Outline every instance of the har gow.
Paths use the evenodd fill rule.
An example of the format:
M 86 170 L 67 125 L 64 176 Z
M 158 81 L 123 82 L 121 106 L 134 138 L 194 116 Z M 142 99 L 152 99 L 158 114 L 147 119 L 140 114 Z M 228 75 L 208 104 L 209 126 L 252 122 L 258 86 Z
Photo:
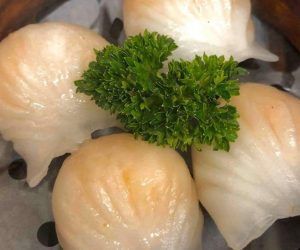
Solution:
M 272 87 L 256 84 L 243 84 L 240 90 L 240 96 L 233 98 L 231 103 L 236 106 L 240 115 L 240 128 L 238 140 L 231 145 L 230 152 L 214 151 L 204 146 L 201 152 L 194 150 L 192 154 L 194 174 L 200 201 L 210 214 L 230 247 L 234 249 L 242 249 L 254 239 L 260 236 L 278 219 L 300 215 L 300 100 Z
M 201 234 L 203 223 L 203 217 L 199 208 L 194 182 L 183 159 L 176 151 L 169 148 L 163 148 L 140 140 L 136 140 L 132 134 L 115 134 L 86 142 L 64 162 L 55 183 L 52 202 L 56 228 L 61 246 L 66 250 L 130 249 L 177 250 L 201 250 Z
M 98 108 L 87 96 L 76 93 L 74 81 L 79 79 L 84 70 L 88 67 L 88 63 L 94 59 L 95 55 L 93 49 L 101 49 L 108 44 L 104 39 L 95 33 L 83 27 L 60 23 L 44 23 L 40 24 L 29 25 L 11 34 L 0 43 L 0 132 L 5 140 L 13 142 L 14 149 L 24 158 L 28 165 L 27 182 L 32 187 L 37 185 L 46 174 L 49 164 L 53 158 L 74 150 L 86 139 L 90 138 L 90 134 L 95 130 L 116 125 L 115 119 L 108 113 Z
M 255 58 L 268 61 L 278 61 L 277 57 L 260 46 L 255 42 L 253 22 L 251 18 L 251 5 L 250 0 L 149 0 L 124 0 L 124 17 L 125 31 L 128 36 L 135 35 L 142 32 L 146 29 L 168 35 L 173 38 L 179 47 L 175 52 L 174 56 L 178 58 L 188 59 L 192 59 L 196 54 L 201 55 L 204 53 L 211 55 L 225 56 L 227 58 L 233 56 L 236 61 L 242 61 L 249 58 Z

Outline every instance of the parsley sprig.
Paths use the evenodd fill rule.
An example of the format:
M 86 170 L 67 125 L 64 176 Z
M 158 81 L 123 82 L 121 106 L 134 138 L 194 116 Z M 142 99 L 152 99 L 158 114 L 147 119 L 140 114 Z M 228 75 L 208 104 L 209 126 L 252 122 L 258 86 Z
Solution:
M 167 59 L 177 47 L 173 39 L 157 33 L 145 31 L 144 33 L 133 37 L 129 37 L 121 47 L 110 45 L 99 51 L 95 50 L 96 60 L 90 63 L 88 70 L 84 72 L 82 79 L 75 82 L 78 91 L 90 95 L 99 107 L 117 114 L 118 118 L 128 131 L 150 142 L 160 145 L 165 145 L 185 151 L 189 145 L 194 145 L 199 150 L 203 144 L 211 145 L 216 150 L 230 150 L 230 142 L 236 141 L 239 125 L 237 120 L 238 116 L 236 108 L 228 104 L 231 97 L 239 94 L 238 77 L 245 72 L 231 57 L 228 61 L 222 56 L 196 56 L 193 61 L 173 60 L 167 63 Z

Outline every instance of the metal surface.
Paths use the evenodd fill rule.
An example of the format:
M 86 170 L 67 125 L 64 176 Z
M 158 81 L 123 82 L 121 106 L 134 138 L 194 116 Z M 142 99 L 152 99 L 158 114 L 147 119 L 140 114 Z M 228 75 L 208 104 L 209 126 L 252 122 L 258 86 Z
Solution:
M 28 250 L 59 249 L 58 245 L 51 247 L 42 246 L 37 237 L 38 230 L 42 224 L 52 220 L 51 205 L 51 193 L 54 181 L 62 161 L 62 160 L 54 161 L 47 177 L 37 188 L 30 189 L 24 180 L 17 180 L 10 177 L 8 173 L 7 169 L 0 169 L 0 250 Z M 94 29 L 104 36 L 110 41 L 116 43 L 120 41 L 124 38 L 124 34 L 120 32 L 123 24 L 119 21 L 113 21 L 117 18 L 122 19 L 121 4 L 121 0 L 109 0 L 105 1 L 89 0 L 73 0 L 67 2 L 54 12 L 41 21 L 65 21 L 79 24 Z M 295 250 L 300 249 L 300 217 L 296 217 L 278 221 L 262 236 L 253 242 L 245 249 L 250 250 Z M 285 89 L 295 94 L 300 96 L 300 70 L 299 65 L 292 67 L 290 71 L 283 72 L 274 70 L 273 64 L 255 61 L 251 61 L 244 64 L 249 68 L 250 73 L 245 80 L 250 80 L 260 82 L 267 82 L 281 86 Z M 203 250 L 224 250 L 228 249 L 224 240 L 218 231 L 214 223 L 206 212 L 205 215 L 205 226 L 203 238 Z M 256 24 L 259 28 L 257 32 L 260 38 L 260 42 L 268 44 L 267 27 L 256 20 Z

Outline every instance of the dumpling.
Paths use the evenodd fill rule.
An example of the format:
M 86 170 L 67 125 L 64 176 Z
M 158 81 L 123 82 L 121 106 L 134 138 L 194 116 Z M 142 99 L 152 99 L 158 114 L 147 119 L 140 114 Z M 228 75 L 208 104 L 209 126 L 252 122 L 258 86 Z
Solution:
M 260 236 L 278 219 L 300 215 L 300 100 L 272 87 L 256 84 L 246 84 L 241 86 L 241 95 L 233 98 L 232 104 L 236 106 L 240 115 L 240 130 L 238 140 L 231 145 L 230 152 L 216 152 L 205 146 L 201 152 L 194 150 L 192 154 L 194 174 L 200 201 L 211 215 L 230 247 L 234 249 L 242 249 L 252 240 Z
M 104 39 L 88 29 L 73 25 L 60 23 L 45 23 L 26 26 L 10 35 L 0 43 L 0 132 L 5 140 L 12 141 L 15 149 L 25 160 L 28 166 L 27 181 L 31 187 L 37 185 L 47 172 L 48 166 L 52 158 L 74 150 L 81 142 L 90 137 L 92 131 L 117 124 L 115 119 L 108 113 L 98 108 L 88 97 L 77 93 L 73 82 L 81 77 L 81 75 L 95 55 L 93 49 L 102 49 L 107 43 Z
M 251 7 L 250 0 L 124 0 L 124 21 L 126 34 L 130 36 L 135 35 L 142 32 L 146 29 L 168 35 L 174 39 L 179 47 L 173 56 L 181 58 L 188 59 L 194 58 L 195 54 L 202 55 L 204 52 L 209 55 L 223 55 L 228 58 L 232 56 L 238 61 L 242 61 L 249 58 L 255 58 L 270 61 L 277 61 L 277 57 L 261 47 L 255 41 L 253 23 L 251 17 Z
M 13 149 L 11 143 L 5 141 L 0 137 L 0 169 L 6 167 L 13 159 Z
M 149 249 L 158 250 L 164 249 L 171 250 L 196 250 L 201 249 L 201 235 L 203 219 L 197 200 L 195 185 L 184 161 L 176 151 L 168 148 L 164 148 L 139 140 L 135 140 L 131 134 L 115 134 L 87 142 L 76 152 L 65 161 L 59 173 L 54 187 L 52 204 L 58 237 L 62 247 L 66 250 L 130 249 L 131 250 Z

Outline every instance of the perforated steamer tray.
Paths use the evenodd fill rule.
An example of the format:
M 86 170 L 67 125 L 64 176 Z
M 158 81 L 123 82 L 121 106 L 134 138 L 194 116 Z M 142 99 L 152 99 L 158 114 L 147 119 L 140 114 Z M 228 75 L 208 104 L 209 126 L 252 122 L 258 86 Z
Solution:
M 55 229 L 51 209 L 51 197 L 53 185 L 60 166 L 67 155 L 53 160 L 47 177 L 34 189 L 29 188 L 24 179 L 26 175 L 26 164 L 21 160 L 14 161 L 9 167 L 0 168 L 0 250 L 29 250 L 60 249 L 55 233 Z M 98 32 L 111 42 L 118 43 L 124 39 L 124 35 L 122 21 L 121 0 L 70 0 L 41 21 L 64 21 L 79 24 L 90 28 Z M 280 44 L 280 50 L 289 55 L 288 63 L 290 66 L 283 72 L 274 69 L 272 64 L 253 60 L 249 60 L 242 65 L 248 69 L 250 74 L 244 79 L 257 82 L 269 82 L 296 95 L 300 96 L 300 56 L 288 43 L 284 42 L 281 36 L 265 25 L 256 20 L 257 35 L 261 43 L 268 45 L 272 35 L 272 43 Z M 251 250 L 300 250 L 300 217 L 295 217 L 278 221 L 262 236 L 250 244 L 246 249 Z M 205 224 L 203 238 L 203 250 L 228 250 L 226 244 L 215 225 L 205 211 Z M 95 132 L 92 137 L 101 136 L 105 134 L 116 132 L 115 130 L 108 130 Z M 15 159 L 19 158 L 16 154 Z

